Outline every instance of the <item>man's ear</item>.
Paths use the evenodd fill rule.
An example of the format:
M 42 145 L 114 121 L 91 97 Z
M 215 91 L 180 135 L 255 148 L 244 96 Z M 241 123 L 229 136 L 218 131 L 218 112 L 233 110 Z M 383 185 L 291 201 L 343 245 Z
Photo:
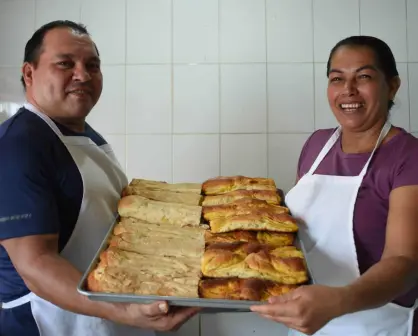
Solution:
M 33 72 L 34 68 L 33 65 L 27 62 L 25 62 L 22 67 L 22 76 L 24 81 L 26 85 L 26 87 L 32 86 L 33 80 Z

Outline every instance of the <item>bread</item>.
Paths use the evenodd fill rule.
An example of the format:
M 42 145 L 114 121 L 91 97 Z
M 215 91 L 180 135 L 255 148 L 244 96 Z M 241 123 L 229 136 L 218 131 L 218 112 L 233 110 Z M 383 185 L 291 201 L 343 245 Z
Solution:
M 231 176 L 229 177 L 219 177 L 208 180 L 204 182 L 202 186 L 202 190 L 205 195 L 215 195 L 224 194 L 232 191 L 239 190 L 265 190 L 272 191 L 276 192 L 277 190 L 274 180 L 269 178 L 253 178 L 242 176 Z
M 153 200 L 171 203 L 175 203 L 193 205 L 200 205 L 202 200 L 202 196 L 198 194 L 189 192 L 176 192 L 172 191 L 152 190 L 148 189 L 140 188 L 136 186 L 128 186 L 124 189 L 123 196 L 133 195 L 137 195 Z
M 200 278 L 200 258 L 172 257 L 152 256 L 123 251 L 113 248 L 109 248 L 102 253 L 100 257 L 100 262 L 88 276 L 87 281 L 87 286 L 90 291 L 96 292 L 119 293 L 128 293 L 140 295 L 153 295 L 191 297 L 198 297 L 198 286 Z
M 115 227 L 109 245 L 127 251 L 135 252 L 147 255 L 177 256 L 194 257 L 202 257 L 205 247 L 205 241 L 204 237 L 206 230 L 195 227 L 187 227 L 179 229 L 175 226 L 167 224 L 158 224 L 160 225 L 151 224 L 130 218 L 122 218 Z
M 238 230 L 263 231 L 264 230 L 275 232 L 280 232 L 284 233 L 289 232 L 297 232 L 298 228 L 297 221 L 291 216 L 287 214 L 279 214 L 271 213 L 262 209 L 260 209 L 248 214 L 238 215 L 233 215 L 226 217 L 220 217 L 209 221 L 211 232 L 216 233 L 223 233 Z
M 188 193 L 201 194 L 202 184 L 194 183 L 175 183 L 171 184 L 166 182 L 149 180 L 143 179 L 133 179 L 130 184 L 130 186 L 134 186 L 137 188 L 147 189 L 152 190 L 169 191 L 181 193 Z
M 260 232 L 251 231 L 239 230 L 226 233 L 220 233 L 216 234 L 206 231 L 204 239 L 206 244 L 225 243 L 243 242 L 252 243 L 257 243 L 269 245 L 274 246 L 289 246 L 294 244 L 295 235 L 290 233 L 277 233 L 265 231 L 258 231 Z
M 205 277 L 218 278 L 254 278 L 274 281 L 284 284 L 299 284 L 304 283 L 308 280 L 308 276 L 303 253 L 294 246 L 278 247 L 273 247 L 261 244 L 241 243 L 223 244 L 222 243 L 209 245 L 202 259 L 202 273 Z
M 210 299 L 238 300 L 261 301 L 267 301 L 270 297 L 279 296 L 289 292 L 297 288 L 299 285 L 285 285 L 276 283 L 271 281 L 256 279 L 242 279 L 235 278 L 231 279 L 209 279 L 201 280 L 199 284 L 199 296 L 203 298 Z
M 235 201 L 231 203 L 221 205 L 207 206 L 203 207 L 202 211 L 204 219 L 208 221 L 220 217 L 227 217 L 233 215 L 239 215 L 248 214 L 256 210 L 260 209 L 264 209 L 269 212 L 277 214 L 289 213 L 289 208 L 276 205 L 270 204 L 265 201 L 251 198 L 243 198 Z
M 251 198 L 255 199 L 264 200 L 268 203 L 271 204 L 279 205 L 281 201 L 280 197 L 276 191 L 266 190 L 238 190 L 232 191 L 221 195 L 207 196 L 203 197 L 202 206 L 212 206 L 217 205 L 228 204 L 244 198 Z
M 183 204 L 171 203 L 150 200 L 144 197 L 136 195 L 130 195 L 121 198 L 118 205 L 118 211 L 120 216 L 125 217 L 132 217 L 146 222 L 158 224 L 168 224 L 175 225 L 179 227 L 192 226 L 200 226 L 202 208 L 198 206 L 187 205 Z

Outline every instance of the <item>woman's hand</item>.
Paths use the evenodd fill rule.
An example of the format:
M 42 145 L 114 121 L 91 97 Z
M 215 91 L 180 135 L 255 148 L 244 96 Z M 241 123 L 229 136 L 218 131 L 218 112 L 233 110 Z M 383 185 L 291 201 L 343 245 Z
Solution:
M 344 314 L 342 307 L 346 293 L 346 289 L 342 288 L 328 287 L 319 285 L 301 286 L 300 287 L 286 294 L 276 297 L 270 298 L 268 304 L 262 305 L 252 306 L 251 310 L 258 313 L 263 317 L 277 322 L 282 323 L 288 327 L 309 335 L 312 335 L 323 327 L 331 320 Z

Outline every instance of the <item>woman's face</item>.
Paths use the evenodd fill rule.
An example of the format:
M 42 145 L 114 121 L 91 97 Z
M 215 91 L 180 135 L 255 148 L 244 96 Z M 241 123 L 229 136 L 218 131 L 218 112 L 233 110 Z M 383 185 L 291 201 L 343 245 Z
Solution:
M 381 121 L 386 118 L 388 111 L 388 102 L 393 99 L 400 85 L 399 77 L 395 77 L 388 83 L 383 72 L 378 68 L 374 53 L 370 48 L 364 47 L 341 46 L 334 54 L 331 60 L 327 93 L 330 106 L 337 120 L 342 127 L 354 131 L 364 131 L 371 128 Z

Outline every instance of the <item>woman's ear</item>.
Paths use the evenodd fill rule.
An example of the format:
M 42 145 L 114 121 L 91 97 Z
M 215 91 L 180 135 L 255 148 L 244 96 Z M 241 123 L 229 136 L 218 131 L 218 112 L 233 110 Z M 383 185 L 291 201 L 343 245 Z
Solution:
M 389 100 L 391 100 L 393 101 L 400 87 L 401 83 L 399 76 L 394 76 L 389 82 Z

